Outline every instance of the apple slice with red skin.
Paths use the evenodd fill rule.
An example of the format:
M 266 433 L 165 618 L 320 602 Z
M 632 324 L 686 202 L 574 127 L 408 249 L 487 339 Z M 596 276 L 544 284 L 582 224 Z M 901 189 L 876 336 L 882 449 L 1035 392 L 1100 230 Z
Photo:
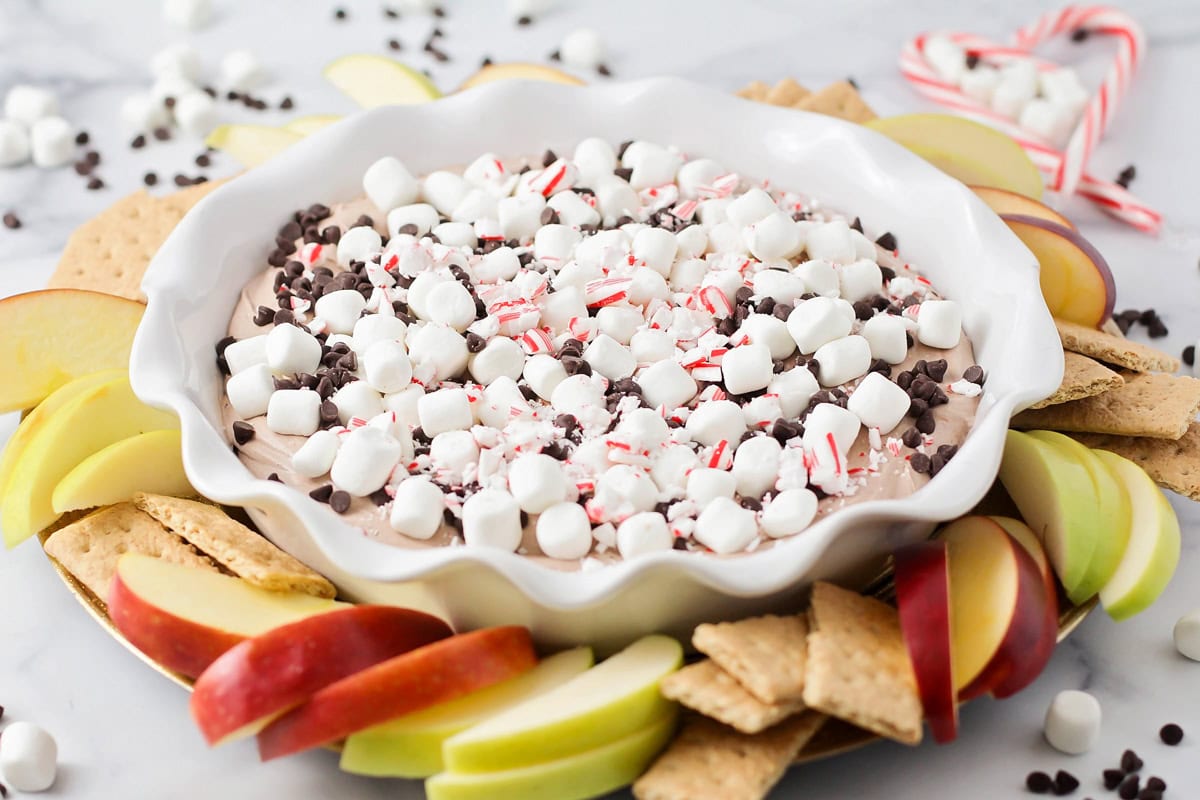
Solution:
M 1044 638 L 1035 648 L 1036 651 L 1050 651 L 1057 644 L 1058 632 L 1058 589 L 1052 566 L 1039 539 L 1032 529 L 1022 521 L 1010 517 L 992 516 L 991 519 L 999 525 L 1030 554 L 1042 575 L 1046 594 Z M 1010 679 L 999 682 L 992 690 L 992 695 L 999 699 L 1005 698 L 1025 687 L 1020 684 L 1020 673 L 1013 673 Z
M 947 743 L 957 738 L 958 708 L 952 658 L 950 582 L 946 542 L 935 540 L 904 547 L 894 553 L 894 578 L 900 622 L 905 642 L 912 662 L 925 715 L 936 742 Z
M 280 714 L 300 704 L 326 686 L 380 662 L 450 636 L 453 632 L 445 622 L 429 614 L 393 606 L 359 605 L 283 625 L 233 647 L 212 663 L 196 682 L 190 702 L 192 717 L 211 746 L 252 735 Z
M 1111 317 L 1116 297 L 1115 282 L 1106 261 L 1096 248 L 1076 231 L 1047 220 L 1025 215 L 1004 214 L 1000 217 L 1033 253 L 1040 263 L 1040 283 L 1045 302 L 1054 317 L 1097 328 Z
M 501 626 L 453 636 L 384 661 L 334 683 L 316 692 L 309 700 L 270 723 L 258 734 L 259 756 L 265 761 L 316 747 L 406 714 L 452 700 L 520 675 L 535 666 L 537 659 L 528 629 L 518 626 Z
M 1043 219 L 1074 230 L 1075 226 L 1069 219 L 1040 201 L 1019 193 L 996 187 L 975 185 L 968 187 L 995 212 L 999 215 L 1023 215 Z

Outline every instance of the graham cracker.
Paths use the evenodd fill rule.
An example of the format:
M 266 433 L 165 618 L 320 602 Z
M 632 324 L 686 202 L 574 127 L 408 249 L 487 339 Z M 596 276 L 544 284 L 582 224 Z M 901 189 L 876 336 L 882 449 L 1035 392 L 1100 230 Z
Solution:
M 806 711 L 758 734 L 746 735 L 704 717 L 694 716 L 686 719 L 679 734 L 666 750 L 632 787 L 636 800 L 700 800 L 705 797 L 723 800 L 763 800 L 783 775 L 788 766 L 827 719 L 816 712 Z
M 734 93 L 738 96 L 750 100 L 761 102 L 765 102 L 771 87 L 761 81 L 756 80 Z
M 1200 500 L 1200 423 L 1192 422 L 1183 436 L 1177 440 L 1144 438 L 1090 433 L 1072 433 L 1073 438 L 1090 447 L 1107 450 L 1127 458 L 1141 466 L 1159 485 L 1194 500 Z
M 1124 385 L 1124 380 L 1119 373 L 1109 369 L 1095 360 L 1073 352 L 1064 351 L 1064 376 L 1059 388 L 1049 397 L 1031 406 L 1032 410 L 1095 396 Z
M 663 679 L 659 686 L 663 696 L 747 734 L 756 734 L 803 710 L 803 702 L 767 704 L 760 701 L 711 660 L 706 659 L 685 667 Z
M 1185 434 L 1200 408 L 1200 379 L 1159 373 L 1128 374 L 1124 385 L 1096 396 L 1020 413 L 1012 420 L 1012 426 L 1021 429 L 1046 429 L 1070 432 L 1096 433 L 1177 440 Z
M 811 632 L 808 637 L 808 659 L 803 700 L 809 707 L 902 743 L 917 744 L 921 741 L 923 712 L 910 659 L 904 642 L 896 610 L 878 600 L 819 581 L 813 589 L 810 617 Z
M 805 98 L 794 106 L 799 109 L 836 117 L 853 123 L 864 124 L 878 117 L 875 112 L 868 106 L 854 86 L 847 81 L 840 81 L 831 84 Z
M 763 704 L 793 703 L 802 700 L 805 679 L 807 620 L 802 616 L 782 616 L 769 615 L 730 623 L 701 624 L 694 631 L 692 641 L 694 647 L 709 657 Z
M 200 502 L 138 492 L 133 503 L 170 530 L 206 553 L 229 570 L 252 584 L 271 591 L 294 591 L 332 599 L 337 591 L 329 581 L 277 547 L 262 536 L 226 515 L 220 508 Z
M 1126 368 L 1135 372 L 1176 372 L 1181 366 L 1176 358 L 1146 345 L 1106 332 L 1063 320 L 1055 321 L 1064 349 L 1091 357 L 1102 362 Z
M 101 509 L 51 534 L 44 543 L 45 552 L 57 561 L 100 600 L 106 601 L 119 557 L 128 552 L 140 553 L 181 565 L 219 571 L 213 562 L 190 545 L 168 531 L 158 522 L 128 502 Z
M 94 290 L 146 302 L 139 285 L 152 258 L 177 224 L 190 209 L 223 181 L 208 181 L 162 197 L 155 197 L 142 190 L 123 198 L 78 228 L 69 238 L 58 265 L 48 284 L 48 288 L 74 288 Z
M 794 107 L 806 98 L 811 96 L 812 92 L 791 78 L 786 78 L 779 81 L 765 93 L 763 101 L 773 105 L 787 107 Z

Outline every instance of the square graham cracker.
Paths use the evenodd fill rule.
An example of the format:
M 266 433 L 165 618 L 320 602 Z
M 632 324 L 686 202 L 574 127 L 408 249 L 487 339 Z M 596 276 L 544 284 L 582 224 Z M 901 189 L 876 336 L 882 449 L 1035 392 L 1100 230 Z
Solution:
M 1090 358 L 1070 351 L 1064 351 L 1064 376 L 1059 388 L 1049 397 L 1031 406 L 1032 410 L 1095 396 L 1124 385 L 1124 380 L 1121 375 Z
M 808 627 L 806 617 L 766 615 L 741 621 L 699 625 L 693 633 L 692 644 L 698 650 L 708 656 L 762 703 L 769 704 L 789 703 L 801 700 L 804 686 Z
M 1085 355 L 1102 362 L 1137 372 L 1176 372 L 1181 366 L 1177 359 L 1152 347 L 1118 336 L 1071 322 L 1056 319 L 1055 323 L 1065 350 Z
M 685 667 L 663 679 L 659 687 L 663 696 L 747 734 L 756 734 L 803 710 L 803 702 L 768 704 L 761 702 L 709 658 Z
M 1072 437 L 1089 447 L 1111 451 L 1138 464 L 1161 486 L 1191 499 L 1200 501 L 1200 423 L 1192 422 L 1184 435 L 1177 440 L 1145 438 L 1093 433 L 1071 433 Z
M 1012 426 L 1019 429 L 1047 429 L 1075 433 L 1094 433 L 1177 440 L 1185 434 L 1200 408 L 1200 379 L 1161 373 L 1136 373 L 1126 375 L 1124 385 L 1095 396 L 1038 409 L 1024 411 L 1013 418 Z

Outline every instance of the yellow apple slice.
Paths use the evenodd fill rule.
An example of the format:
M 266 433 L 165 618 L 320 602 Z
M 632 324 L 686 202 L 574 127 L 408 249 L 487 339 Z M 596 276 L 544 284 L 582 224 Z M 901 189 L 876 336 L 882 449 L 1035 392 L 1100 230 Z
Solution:
M 336 87 L 364 109 L 388 105 L 401 105 L 423 103 L 440 98 L 442 94 L 426 74 L 393 59 L 373 54 L 353 54 L 338 58 L 323 69 L 323 76 Z
M 1009 190 L 1037 200 L 1043 196 L 1044 186 L 1041 174 L 1021 147 L 1013 139 L 988 126 L 949 114 L 931 113 L 915 113 L 870 120 L 866 126 L 886 135 L 965 184 L 988 186 Z
M 114 443 L 86 458 L 60 480 L 52 495 L 52 506 L 57 513 L 127 502 L 139 491 L 176 497 L 195 495 L 183 468 L 180 430 L 159 430 L 145 433 Z
M 560 653 L 543 660 L 532 670 L 514 679 L 454 701 L 403 717 L 349 736 L 342 751 L 340 766 L 343 771 L 379 777 L 426 778 L 443 770 L 442 747 L 446 739 L 513 706 L 552 690 L 583 673 L 594 665 L 591 648 L 582 647 Z
M 1039 282 L 1046 305 L 1054 317 L 1090 327 L 1100 327 L 1111 315 L 1115 304 L 1116 292 L 1115 281 L 1105 260 L 1096 248 L 1076 231 L 1039 218 L 1020 215 L 1006 214 L 1001 217 L 1008 226 L 1034 254 L 1040 265 Z
M 317 131 L 342 119 L 341 115 L 329 114 L 319 114 L 299 117 L 288 122 L 281 127 L 285 130 L 302 136 L 306 136 Z
M 539 64 L 518 62 L 486 65 L 460 85 L 460 91 L 496 81 L 513 79 L 538 81 L 580 86 L 585 85 L 584 81 L 559 69 Z
M 557 760 L 525 767 L 480 774 L 442 773 L 429 779 L 425 786 L 428 800 L 577 800 L 605 796 L 633 782 L 646 768 L 654 757 L 669 741 L 675 729 L 675 712 L 669 709 L 665 714 L 642 729 L 601 747 Z
M 1073 230 L 1075 226 L 1069 219 L 1043 203 L 1039 201 L 1015 192 L 990 186 L 970 186 L 971 190 L 978 196 L 998 215 L 1020 215 L 1042 219 Z
M 126 374 L 84 391 L 42 422 L 40 429 L 30 435 L 0 500 L 0 520 L 6 545 L 13 547 L 52 523 L 60 516 L 53 509 L 52 495 L 56 486 L 71 470 L 86 458 L 112 444 L 148 431 L 178 428 L 178 421 L 172 414 L 148 407 L 139 401 L 133 393 Z
M 214 129 L 205 140 L 206 145 L 231 155 L 246 167 L 253 167 L 263 163 L 302 139 L 303 135 L 284 129 L 266 125 L 246 124 L 223 124 Z
M 97 292 L 71 289 L 53 289 L 16 295 L 0 300 L 0 339 L 6 343 L 0 355 L 0 367 L 5 377 L 0 383 L 0 414 L 32 408 L 57 389 L 75 378 L 106 369 L 127 369 L 132 340 L 145 308 L 142 304 L 124 298 Z
M 671 704 L 661 696 L 658 686 L 661 679 L 681 666 L 683 652 L 678 642 L 666 636 L 652 635 L 642 639 L 588 671 L 556 689 L 499 714 L 448 739 L 442 752 L 448 771 L 463 773 L 493 772 L 555 760 L 609 744 L 660 719 Z

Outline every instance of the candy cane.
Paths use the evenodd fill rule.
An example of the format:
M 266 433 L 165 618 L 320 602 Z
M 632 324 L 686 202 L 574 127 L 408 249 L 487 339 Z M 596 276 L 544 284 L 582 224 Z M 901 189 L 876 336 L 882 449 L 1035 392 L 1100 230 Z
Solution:
M 957 86 L 944 80 L 931 66 L 923 54 L 928 34 L 920 34 L 904 46 L 900 59 L 901 72 L 917 91 L 939 104 L 994 127 L 1017 141 L 1048 180 L 1049 188 L 1065 195 L 1078 193 L 1114 217 L 1144 231 L 1155 233 L 1161 228 L 1162 216 L 1119 184 L 1097 178 L 1086 172 L 1086 164 L 1111 121 L 1145 52 L 1145 37 L 1138 23 L 1124 12 L 1102 6 L 1072 6 L 1047 14 L 1016 33 L 1012 46 L 999 45 L 969 33 L 947 33 L 948 38 L 970 53 L 1000 65 L 1017 60 L 1031 60 L 1040 71 L 1058 69 L 1058 65 L 1030 55 L 1032 49 L 1052 37 L 1080 29 L 1117 38 L 1117 53 L 1098 90 L 1088 103 L 1066 147 L 1060 151 L 977 100 L 965 95 Z

